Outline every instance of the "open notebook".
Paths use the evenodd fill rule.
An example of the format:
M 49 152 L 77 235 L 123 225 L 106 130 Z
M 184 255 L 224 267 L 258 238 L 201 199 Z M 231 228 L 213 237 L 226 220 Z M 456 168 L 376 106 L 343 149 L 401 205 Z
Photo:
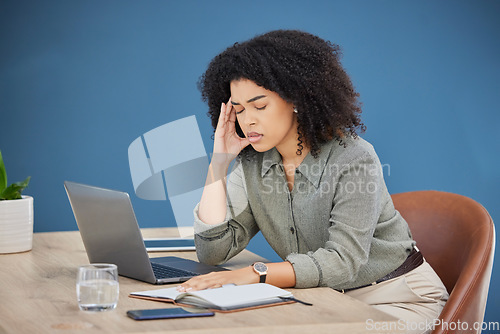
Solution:
M 229 312 L 282 304 L 291 303 L 297 301 L 294 297 L 292 293 L 274 286 L 263 283 L 240 285 L 230 285 L 219 288 L 209 289 L 182 293 L 177 291 L 176 287 L 138 292 L 132 292 L 129 296 L 134 298 L 138 298 L 158 301 L 169 302 L 176 304 L 193 306 L 206 308 L 221 312 Z

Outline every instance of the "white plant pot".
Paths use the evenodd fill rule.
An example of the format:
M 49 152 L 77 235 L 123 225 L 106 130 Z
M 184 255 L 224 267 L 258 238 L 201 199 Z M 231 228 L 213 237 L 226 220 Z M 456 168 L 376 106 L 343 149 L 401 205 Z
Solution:
M 29 196 L 22 196 L 22 199 L 14 200 L 4 200 L 0 201 L 0 254 L 12 253 L 28 251 L 32 249 L 33 231 L 33 197 Z

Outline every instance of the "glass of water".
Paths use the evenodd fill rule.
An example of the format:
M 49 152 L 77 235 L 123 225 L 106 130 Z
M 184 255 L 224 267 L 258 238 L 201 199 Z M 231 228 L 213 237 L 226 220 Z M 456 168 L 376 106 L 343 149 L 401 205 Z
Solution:
M 116 308 L 119 296 L 118 270 L 116 265 L 112 264 L 92 264 L 80 266 L 79 268 L 77 276 L 76 290 L 79 308 L 85 311 L 104 311 Z

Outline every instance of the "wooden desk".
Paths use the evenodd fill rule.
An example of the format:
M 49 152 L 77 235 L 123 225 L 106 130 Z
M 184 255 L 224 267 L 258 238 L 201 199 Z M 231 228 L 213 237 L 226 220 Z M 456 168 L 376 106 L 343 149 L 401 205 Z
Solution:
M 115 310 L 99 313 L 89 313 L 78 310 L 75 287 L 78 265 L 89 263 L 78 231 L 68 232 L 35 233 L 33 251 L 15 254 L 0 255 L 0 334 L 7 333 L 152 333 L 171 331 L 178 333 L 332 333 L 380 333 L 384 331 L 368 330 L 366 320 L 371 319 L 381 326 L 396 328 L 396 320 L 390 316 L 356 300 L 328 288 L 300 289 L 291 289 L 296 297 L 305 301 L 313 302 L 314 306 L 305 306 L 299 303 L 226 314 L 218 314 L 209 318 L 175 319 L 147 321 L 134 321 L 126 316 L 126 311 L 132 309 L 164 308 L 175 307 L 170 304 L 129 298 L 128 293 L 135 291 L 148 290 L 161 287 L 123 277 L 119 277 L 120 293 L 118 305 Z M 227 265 L 231 268 L 237 268 L 248 265 L 257 259 L 261 258 L 245 250 Z M 176 233 L 171 229 L 143 229 L 144 237 L 166 237 Z M 178 253 L 151 253 L 151 256 L 175 255 L 196 260 L 195 252 L 180 252 Z

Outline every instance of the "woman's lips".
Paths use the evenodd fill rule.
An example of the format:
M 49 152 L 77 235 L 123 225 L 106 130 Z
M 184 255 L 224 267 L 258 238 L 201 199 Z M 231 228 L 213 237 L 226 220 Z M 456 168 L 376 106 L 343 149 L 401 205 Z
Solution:
M 248 140 L 252 143 L 255 143 L 259 141 L 263 136 L 263 135 L 256 132 L 251 132 L 247 133 L 247 135 Z

